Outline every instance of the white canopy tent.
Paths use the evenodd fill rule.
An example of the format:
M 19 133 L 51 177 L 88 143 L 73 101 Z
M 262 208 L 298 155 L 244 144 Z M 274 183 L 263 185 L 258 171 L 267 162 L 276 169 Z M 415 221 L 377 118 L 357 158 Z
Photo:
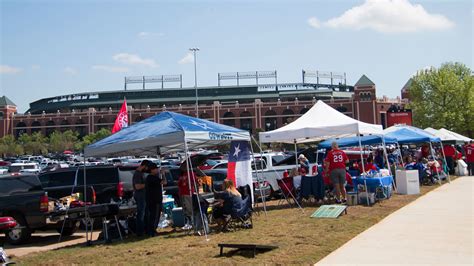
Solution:
M 452 135 L 446 133 L 442 131 L 429 127 L 425 129 L 424 130 L 440 138 L 442 142 L 443 141 L 445 142 L 448 141 L 458 141 L 458 139 Z
M 383 129 L 381 125 L 376 125 L 362 122 L 347 116 L 334 109 L 322 101 L 320 99 L 315 105 L 302 116 L 293 122 L 278 129 L 272 131 L 259 133 L 260 142 L 265 143 L 273 142 L 290 143 L 301 143 L 314 142 L 331 138 L 336 138 L 353 136 L 358 135 L 383 135 Z
M 458 140 L 464 142 L 468 142 L 472 140 L 472 139 L 469 138 L 455 132 L 448 130 L 444 128 L 441 128 L 439 131 L 449 135 L 451 135 Z
M 343 114 L 320 100 L 318 100 L 314 106 L 298 119 L 291 123 L 278 129 L 272 131 L 259 133 L 259 139 L 261 143 L 277 142 L 284 143 L 293 143 L 295 146 L 295 155 L 297 154 L 297 150 L 296 144 L 301 143 L 306 143 L 319 141 L 331 138 L 335 138 L 359 136 L 359 146 L 362 152 L 361 135 L 377 135 L 382 136 L 383 145 L 385 154 L 387 156 L 385 145 L 384 135 L 382 126 L 359 121 Z M 365 172 L 363 158 L 361 151 L 361 160 L 364 173 Z M 369 203 L 367 194 L 367 203 Z

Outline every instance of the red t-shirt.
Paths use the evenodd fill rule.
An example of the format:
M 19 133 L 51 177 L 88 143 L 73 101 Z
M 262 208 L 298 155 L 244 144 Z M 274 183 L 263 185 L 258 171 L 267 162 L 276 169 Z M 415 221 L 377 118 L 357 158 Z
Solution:
M 465 149 L 466 153 L 466 162 L 474 163 L 474 144 L 470 144 L 472 145 L 468 145 Z
M 328 152 L 327 158 L 329 162 L 329 169 L 330 171 L 334 169 L 345 169 L 345 164 L 348 159 L 348 158 L 344 151 L 340 150 L 332 150 Z
M 190 195 L 189 185 L 188 176 L 187 172 L 183 172 L 180 177 L 178 181 L 178 193 L 180 196 L 185 195 Z M 196 177 L 194 173 L 195 172 L 191 172 L 189 176 L 190 178 L 191 187 L 191 191 L 194 192 L 195 190 L 195 185 Z
M 450 145 L 445 145 L 443 148 L 444 152 L 446 157 L 450 157 L 455 158 L 456 152 L 455 148 Z
M 377 167 L 372 163 L 366 163 L 365 165 L 364 163 L 364 168 L 363 170 L 361 166 L 360 169 L 361 173 L 364 169 L 366 172 L 372 170 L 377 171 Z

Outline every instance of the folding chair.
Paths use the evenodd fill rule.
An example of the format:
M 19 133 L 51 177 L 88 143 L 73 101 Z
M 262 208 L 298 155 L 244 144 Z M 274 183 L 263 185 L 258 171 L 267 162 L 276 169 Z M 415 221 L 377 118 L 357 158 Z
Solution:
M 222 231 L 229 231 L 229 229 L 233 229 L 242 228 L 249 229 L 253 228 L 252 213 L 252 208 L 251 197 L 252 196 L 248 195 L 241 200 L 240 209 L 233 209 L 231 216 L 227 217 L 224 225 Z
M 279 180 L 277 180 L 277 182 L 281 190 L 283 196 L 284 197 L 279 200 L 278 205 L 279 205 L 286 200 L 291 207 L 292 205 L 291 199 L 296 200 L 294 199 L 295 191 L 293 183 L 293 178 L 291 177 L 286 177 Z

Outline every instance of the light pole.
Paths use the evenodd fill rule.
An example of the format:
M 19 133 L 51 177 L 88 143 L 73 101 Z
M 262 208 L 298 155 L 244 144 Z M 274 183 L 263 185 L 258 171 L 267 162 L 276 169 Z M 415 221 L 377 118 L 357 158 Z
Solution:
M 196 115 L 197 119 L 199 117 L 198 112 L 198 97 L 197 80 L 197 71 L 196 56 L 196 52 L 199 51 L 199 48 L 190 48 L 189 51 L 193 52 L 194 60 L 194 78 L 195 98 L 196 102 L 195 104 L 196 111 Z

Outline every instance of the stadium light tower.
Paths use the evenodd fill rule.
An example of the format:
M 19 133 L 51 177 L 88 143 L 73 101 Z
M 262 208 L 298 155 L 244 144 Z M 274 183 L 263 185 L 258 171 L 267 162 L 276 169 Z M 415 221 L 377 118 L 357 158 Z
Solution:
M 196 115 L 197 119 L 199 117 L 198 112 L 198 97 L 197 80 L 197 69 L 196 56 L 196 52 L 199 51 L 199 48 L 190 48 L 189 51 L 193 52 L 194 60 L 194 83 L 195 93 L 196 107 L 195 105 L 196 111 Z

